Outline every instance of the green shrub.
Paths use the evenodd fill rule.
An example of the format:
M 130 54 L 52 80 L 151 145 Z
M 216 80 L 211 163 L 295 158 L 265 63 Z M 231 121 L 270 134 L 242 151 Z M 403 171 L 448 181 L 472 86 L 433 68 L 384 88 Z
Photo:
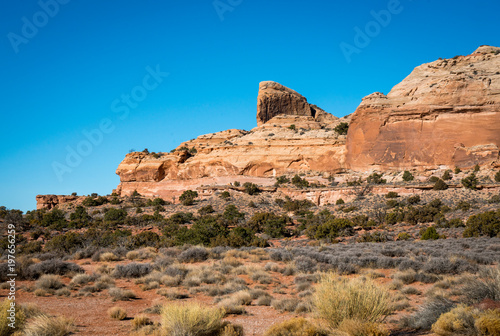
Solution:
M 259 193 L 260 191 L 259 187 L 255 184 L 250 182 L 245 182 L 243 185 L 244 188 L 246 193 L 250 195 L 254 195 Z
M 420 196 L 419 195 L 415 195 L 413 196 L 409 196 L 407 200 L 408 204 L 418 204 L 421 200 Z
M 397 192 L 396 192 L 390 191 L 392 192 L 388 192 L 385 196 L 387 198 L 398 198 L 399 196 Z
M 336 132 L 340 135 L 347 135 L 349 126 L 350 125 L 346 122 L 341 122 L 334 128 L 335 132 Z
M 194 200 L 198 197 L 198 193 L 196 191 L 190 190 L 185 190 L 179 198 L 183 205 L 188 206 L 194 204 Z
M 433 190 L 444 190 L 448 189 L 448 185 L 441 179 L 438 178 L 433 187 Z
M 313 296 L 313 302 L 317 313 L 322 318 L 333 328 L 338 327 L 344 320 L 353 319 L 363 322 L 381 322 L 391 311 L 391 294 L 387 289 L 380 287 L 371 279 L 348 279 L 331 273 L 323 276 L 316 288 L 316 291 Z
M 239 181 L 236 181 L 232 184 L 236 187 L 240 187 L 240 185 L 241 185 Z
M 402 175 L 403 180 L 409 182 L 407 181 L 411 181 L 414 180 L 414 176 L 408 171 L 404 171 L 403 176 Z
M 231 196 L 229 192 L 230 191 L 223 191 L 220 195 L 221 198 L 226 200 L 230 198 Z
M 403 240 L 407 240 L 411 239 L 411 235 L 406 232 L 400 232 L 397 237 L 396 240 L 400 241 Z
M 309 182 L 305 179 L 301 178 L 299 175 L 295 175 L 291 180 L 292 184 L 298 188 L 305 188 L 309 187 Z
M 496 211 L 491 211 L 474 215 L 473 215 L 468 219 L 466 224 L 466 228 L 463 233 L 463 237 L 475 237 L 484 235 L 491 237 L 496 237 L 500 232 L 500 209 Z
M 443 175 L 442 178 L 444 181 L 449 180 L 452 178 L 450 173 L 452 172 L 450 170 L 446 170 Z
M 46 213 L 44 213 L 40 224 L 44 227 L 48 227 L 49 229 L 60 230 L 61 230 L 67 227 L 68 223 L 68 222 L 65 217 L 65 213 L 61 210 L 57 208 L 55 208 L 50 211 Z
M 480 170 L 480 166 L 477 164 L 476 164 L 473 169 L 474 172 L 479 172 Z
M 315 239 L 330 238 L 335 238 L 341 235 L 352 235 L 352 230 L 353 224 L 350 220 L 342 218 L 335 218 L 327 221 L 321 224 L 314 229 L 309 227 L 307 232 L 310 237 L 314 237 Z
M 440 237 L 436 230 L 434 226 L 433 226 L 426 228 L 421 234 L 421 240 L 435 240 L 440 238 Z
M 99 206 L 108 203 L 108 199 L 106 197 L 102 196 L 97 197 L 97 194 L 93 194 L 90 196 L 86 197 L 82 203 L 85 206 L 90 207 Z
M 276 184 L 280 185 L 283 184 L 290 183 L 290 179 L 288 178 L 284 175 L 277 177 L 276 180 Z
M 457 174 L 458 174 L 462 171 L 461 170 L 459 167 L 455 167 L 454 169 L 454 173 Z
M 296 128 L 295 124 L 291 124 L 288 128 L 291 130 L 296 130 Z
M 496 182 L 500 182 L 500 171 L 499 171 L 495 174 L 494 179 Z
M 461 180 L 462 185 L 466 188 L 473 190 L 476 190 L 477 188 L 478 180 L 475 174 L 473 173 L 469 175 Z
M 198 210 L 198 213 L 203 216 L 204 215 L 210 214 L 215 212 L 215 211 L 212 205 L 209 204 L 209 205 L 204 206 Z
M 127 213 L 125 209 L 111 208 L 105 213 L 104 218 L 104 220 L 109 223 L 123 223 L 126 217 L 127 217 Z
M 58 251 L 68 253 L 72 253 L 79 249 L 83 247 L 84 243 L 83 237 L 79 234 L 74 232 L 69 232 L 64 234 L 56 236 L 47 242 L 44 248 L 47 251 Z
M 345 204 L 345 201 L 341 198 L 337 199 L 337 200 L 335 204 L 338 205 Z
M 383 176 L 382 174 L 372 173 L 372 174 L 368 176 L 367 180 L 368 184 L 385 184 L 386 182 L 386 180 L 381 177 Z

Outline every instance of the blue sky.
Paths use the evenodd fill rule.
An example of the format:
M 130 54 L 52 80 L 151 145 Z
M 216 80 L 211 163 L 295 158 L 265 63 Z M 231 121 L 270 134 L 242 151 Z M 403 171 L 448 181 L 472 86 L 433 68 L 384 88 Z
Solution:
M 0 15 L 0 88 L 1 96 L 0 205 L 25 210 L 35 209 L 36 194 L 109 193 L 120 183 L 115 169 L 129 150 L 169 151 L 181 142 L 206 133 L 232 128 L 250 129 L 256 126 L 256 99 L 259 82 L 265 80 L 277 81 L 303 94 L 312 103 L 339 117 L 354 112 L 362 97 L 376 91 L 387 92 L 421 63 L 472 52 L 481 44 L 500 46 L 499 21 L 500 4 L 495 1 L 432 1 L 428 0 L 352 1 L 177 0 L 167 1 L 25 0 L 21 1 L 2 1 Z M 79 160 L 67 155 L 73 150 L 84 154 Z M 340 45 L 354 50 L 347 58 Z M 367 35 L 356 40 L 357 30 Z M 92 134 L 93 143 L 87 140 L 85 133 Z

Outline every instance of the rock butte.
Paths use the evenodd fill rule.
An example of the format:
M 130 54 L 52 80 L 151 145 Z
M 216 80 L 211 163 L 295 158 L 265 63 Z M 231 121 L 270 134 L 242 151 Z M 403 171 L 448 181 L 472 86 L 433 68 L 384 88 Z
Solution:
M 372 171 L 390 171 L 406 169 L 428 170 L 459 167 L 468 168 L 477 164 L 492 167 L 499 167 L 500 125 L 500 47 L 482 46 L 470 55 L 439 60 L 416 67 L 409 76 L 391 90 L 387 95 L 377 92 L 365 97 L 354 113 L 340 119 L 311 104 L 299 93 L 275 82 L 267 81 L 260 83 L 257 101 L 257 127 L 249 131 L 235 129 L 204 135 L 183 143 L 172 153 L 154 153 L 136 152 L 127 154 L 116 170 L 121 182 L 115 191 L 121 195 L 130 195 L 135 189 L 144 196 L 177 197 L 186 189 L 206 190 L 200 186 L 227 185 L 235 181 L 256 183 L 265 186 L 273 186 L 275 177 L 284 174 L 301 174 L 326 177 L 336 173 L 366 173 Z M 51 195 L 39 198 L 39 207 L 51 207 L 63 201 Z M 338 134 L 334 129 L 341 122 L 350 123 L 347 136 Z
M 482 46 L 470 55 L 438 60 L 415 68 L 411 74 L 387 94 L 374 93 L 364 98 L 353 114 L 340 119 L 311 104 L 299 93 L 275 82 L 260 82 L 257 103 L 257 127 L 249 131 L 235 129 L 204 135 L 183 143 L 172 153 L 153 154 L 138 152 L 127 154 L 116 171 L 122 180 L 115 192 L 126 196 L 135 190 L 146 196 L 178 196 L 182 191 L 206 185 L 222 185 L 237 181 L 273 185 L 275 175 L 302 173 L 325 176 L 341 172 L 363 172 L 375 170 L 430 169 L 461 167 L 467 168 L 476 164 L 494 166 L 499 166 L 500 124 L 500 47 Z M 341 122 L 349 123 L 348 136 L 340 135 L 333 129 Z

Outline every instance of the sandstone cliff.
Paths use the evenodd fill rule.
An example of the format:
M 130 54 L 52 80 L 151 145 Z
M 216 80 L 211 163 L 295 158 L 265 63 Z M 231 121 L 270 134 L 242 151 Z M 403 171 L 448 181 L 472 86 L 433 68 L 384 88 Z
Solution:
M 331 174 L 341 171 L 344 166 L 346 136 L 337 133 L 333 128 L 338 124 L 349 120 L 349 117 L 340 119 L 307 102 L 305 98 L 294 91 L 274 82 L 262 82 L 259 89 L 257 118 L 259 126 L 249 131 L 238 130 L 234 129 L 200 136 L 193 140 L 183 143 L 172 153 L 151 153 L 136 152 L 128 154 L 120 164 L 116 172 L 120 177 L 121 182 L 116 191 L 123 194 L 130 194 L 135 190 L 145 195 L 175 196 L 186 189 L 206 184 L 226 184 L 235 180 L 257 182 L 264 184 L 275 183 L 270 178 L 284 174 L 308 173 L 317 174 Z
M 387 94 L 375 93 L 365 97 L 353 115 L 347 138 L 347 166 L 354 170 L 365 170 L 410 169 L 414 168 L 433 169 L 441 166 L 452 167 L 470 167 L 476 164 L 498 166 L 500 139 L 500 48 L 483 46 L 470 55 L 439 60 L 419 66 L 405 79 Z

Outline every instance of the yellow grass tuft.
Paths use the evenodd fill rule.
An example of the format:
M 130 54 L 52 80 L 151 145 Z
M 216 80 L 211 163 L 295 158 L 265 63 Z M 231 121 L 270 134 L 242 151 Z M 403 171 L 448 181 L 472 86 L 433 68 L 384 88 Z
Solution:
M 166 334 L 170 336 L 186 336 L 184 335 L 197 336 L 208 335 L 217 332 L 223 328 L 222 318 L 223 318 L 225 314 L 224 310 L 213 308 L 204 307 L 196 303 L 190 304 L 168 304 L 163 307 L 161 313 L 161 323 Z

